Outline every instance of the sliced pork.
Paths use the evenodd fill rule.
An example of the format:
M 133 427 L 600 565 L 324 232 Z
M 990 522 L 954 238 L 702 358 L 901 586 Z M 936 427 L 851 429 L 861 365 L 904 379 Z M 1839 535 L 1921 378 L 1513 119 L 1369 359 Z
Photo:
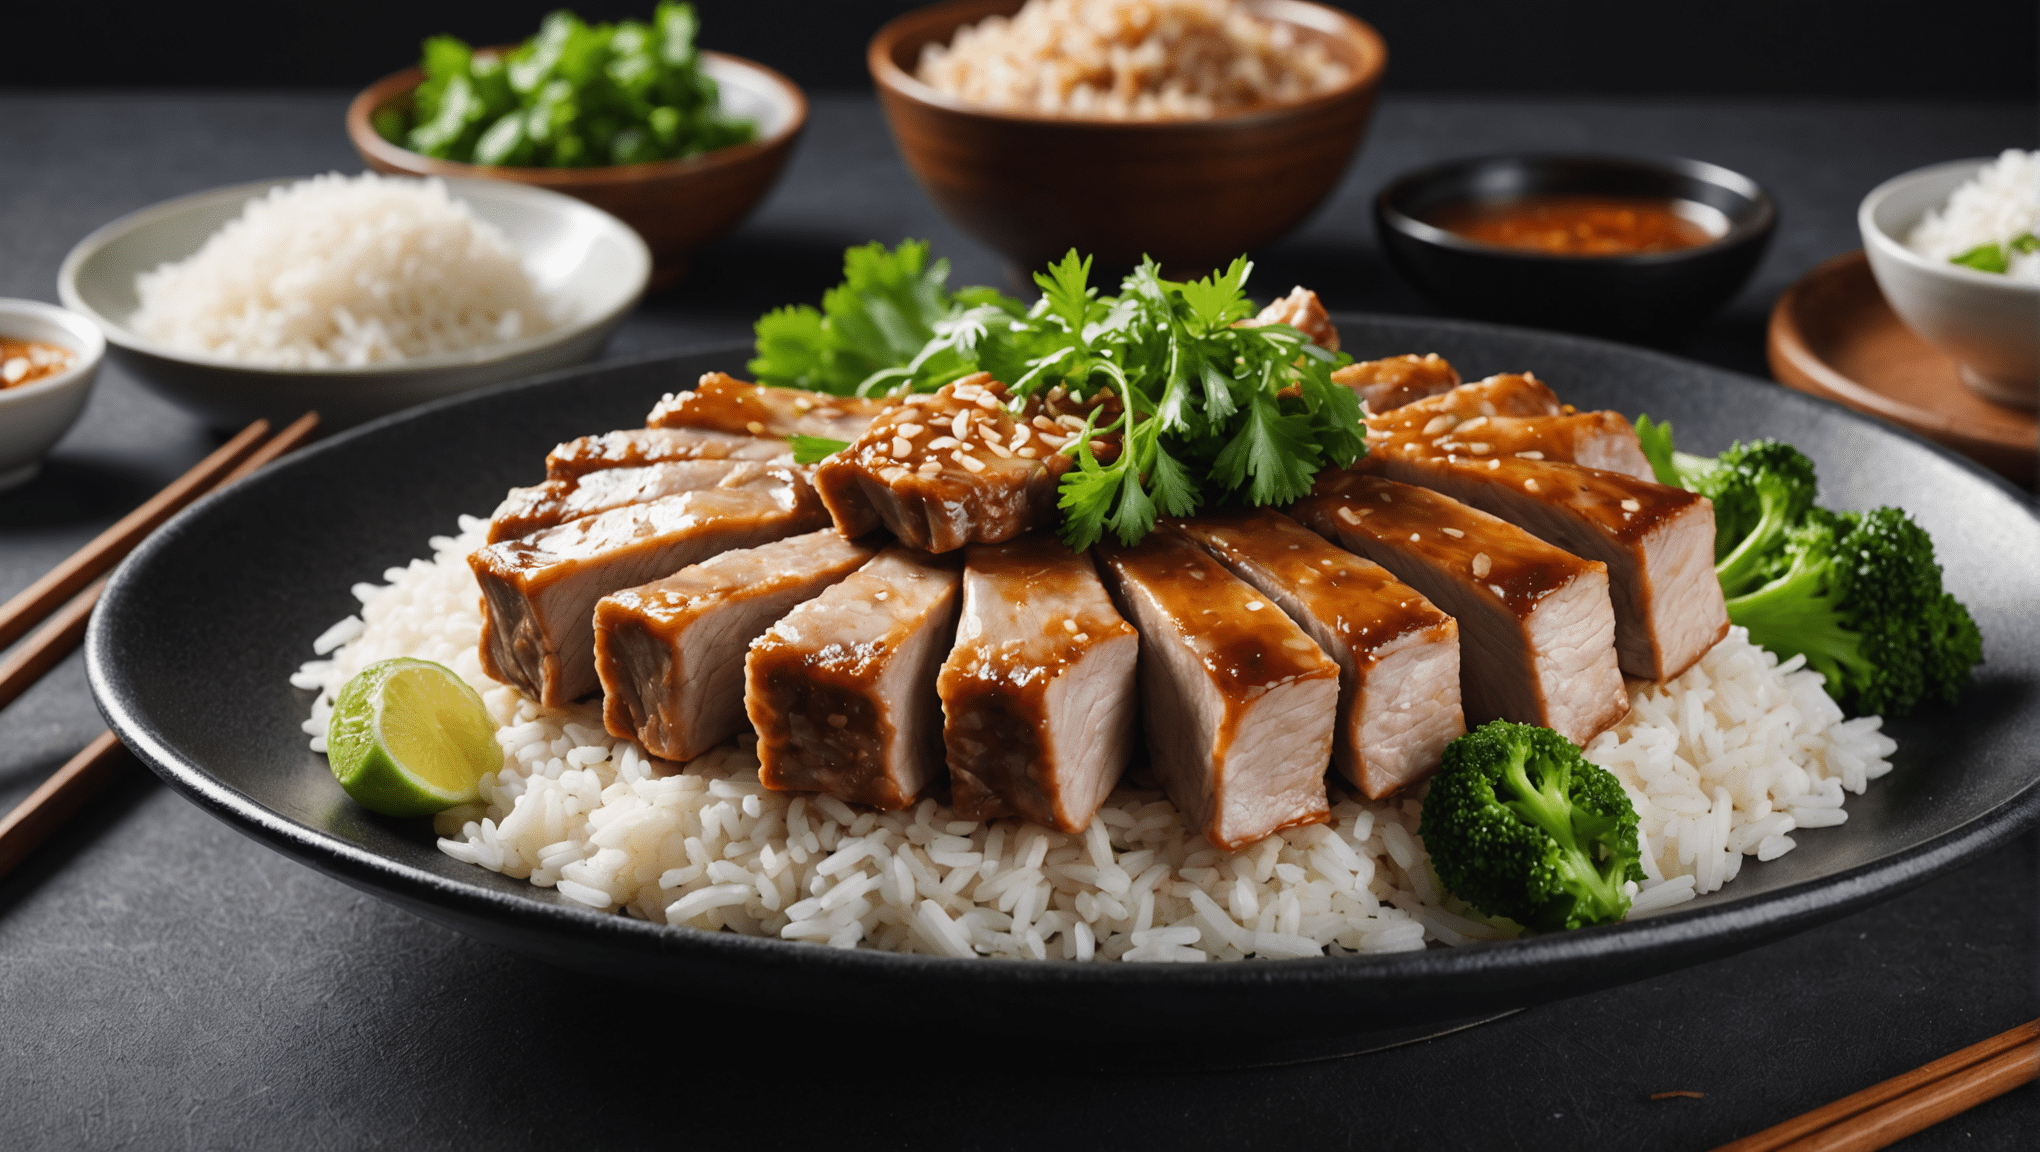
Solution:
M 1403 404 L 1377 418 L 1390 421 L 1380 426 L 1386 430 L 1421 429 L 1435 423 L 1437 432 L 1479 416 L 1554 416 L 1567 414 L 1571 411 L 1559 401 L 1555 393 L 1532 373 L 1494 375 Z
M 1606 564 L 1615 620 L 1615 644 L 1622 671 L 1647 680 L 1667 680 L 1680 674 L 1724 636 L 1730 623 L 1714 568 L 1715 527 L 1711 502 L 1694 493 L 1617 473 L 1569 464 L 1518 458 L 1414 455 L 1379 451 L 1363 459 L 1366 469 L 1395 480 L 1428 488 L 1492 513 L 1571 553 Z
M 808 484 L 790 468 L 766 468 L 735 483 L 697 490 L 587 516 L 525 537 L 487 545 L 468 558 L 483 593 L 482 665 L 489 676 L 516 686 L 531 698 L 550 707 L 570 702 L 598 687 L 594 663 L 593 609 L 603 595 L 647 583 L 732 548 L 746 548 L 826 526 L 829 519 Z
M 744 663 L 748 645 L 795 606 L 813 598 L 870 560 L 878 548 L 849 541 L 830 528 L 753 547 L 731 550 L 688 567 L 664 579 L 604 596 L 595 608 L 595 662 L 604 694 L 604 725 L 611 735 L 636 740 L 653 755 L 684 762 L 746 728 Z
M 648 428 L 692 428 L 779 438 L 803 435 L 848 441 L 854 441 L 885 406 L 884 401 L 797 389 L 757 385 L 736 379 L 724 372 L 706 373 L 693 390 L 665 395 L 647 418 Z
M 1434 353 L 1421 356 L 1409 354 L 1377 360 L 1357 362 L 1335 370 L 1331 380 L 1357 392 L 1369 413 L 1384 413 L 1419 399 L 1447 391 L 1461 384 L 1459 374 L 1444 358 Z
M 1131 548 L 1107 543 L 1097 549 L 1119 605 L 1141 634 L 1139 677 L 1150 764 L 1161 785 L 1189 824 L 1214 845 L 1230 851 L 1286 828 L 1325 820 L 1328 813 L 1323 777 L 1332 749 L 1339 693 L 1339 666 L 1265 594 L 1235 577 L 1179 529 L 1163 524 Z
M 1344 776 L 1370 798 L 1379 799 L 1431 775 L 1438 767 L 1445 746 L 1465 731 L 1461 708 L 1459 628 L 1455 621 L 1381 566 L 1337 547 L 1280 512 L 1262 509 L 1246 515 L 1202 517 L 1181 522 L 1181 528 L 1235 574 L 1260 590 L 1341 666 L 1341 689 L 1332 760 Z
M 1312 291 L 1297 285 L 1288 296 L 1274 300 L 1252 318 L 1240 321 L 1238 327 L 1252 327 L 1283 324 L 1296 328 L 1320 347 L 1336 352 L 1340 347 L 1339 334 L 1317 295 Z
M 938 678 L 953 807 L 966 820 L 1014 814 L 1069 833 L 1082 832 L 1119 778 L 1131 753 L 1137 708 L 1135 677 L 1140 638 L 1114 607 L 1088 553 L 1073 552 L 1052 536 L 1037 533 L 1002 544 L 974 544 L 967 550 L 958 636 Z
M 751 644 L 746 661 L 746 710 L 759 738 L 760 782 L 774 790 L 813 791 L 882 809 L 907 808 L 943 773 L 942 719 L 935 681 L 951 645 L 958 611 L 959 566 L 955 561 L 893 545 L 818 596 L 796 607 Z
M 649 428 L 620 430 L 596 436 L 583 437 L 558 445 L 547 457 L 547 480 L 570 480 L 587 473 L 617 468 L 640 467 L 671 461 L 732 459 L 772 462 L 786 460 L 791 450 L 783 439 L 757 437 L 747 434 L 688 428 L 660 429 Z
M 996 543 L 1056 522 L 1056 483 L 1074 462 L 1058 451 L 1085 423 L 1074 411 L 1060 411 L 1053 400 L 1031 397 L 1016 411 L 1010 410 L 1004 385 L 981 372 L 930 393 L 907 396 L 876 418 L 862 437 L 815 466 L 815 484 L 841 532 L 858 536 L 882 524 L 904 543 L 933 553 L 950 552 L 971 543 Z
M 1619 412 L 1601 411 L 1545 416 L 1473 416 L 1464 420 L 1451 413 L 1406 415 L 1408 409 L 1367 420 L 1369 453 L 1384 455 L 1454 455 L 1477 458 L 1516 457 L 1578 464 L 1652 481 L 1655 475 L 1641 449 L 1635 430 Z
M 1503 520 L 1432 491 L 1352 471 L 1327 470 L 1312 493 L 1290 509 L 1309 528 L 1384 566 L 1458 621 L 1460 630 L 1462 705 L 1469 727 L 1497 718 L 1550 727 L 1581 745 L 1627 713 L 1628 701 L 1614 646 L 1615 625 L 1606 564 L 1572 555 Z
M 670 461 L 638 467 L 614 468 L 512 490 L 491 516 L 488 538 L 490 543 L 519 538 L 585 516 L 695 490 L 741 482 L 741 478 L 761 472 L 767 465 L 759 462 L 723 459 Z M 782 454 L 778 464 L 792 465 L 791 452 Z

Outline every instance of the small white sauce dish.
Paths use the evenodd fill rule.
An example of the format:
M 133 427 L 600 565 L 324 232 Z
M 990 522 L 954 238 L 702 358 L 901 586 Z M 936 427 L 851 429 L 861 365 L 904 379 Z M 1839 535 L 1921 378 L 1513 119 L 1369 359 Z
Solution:
M 1904 242 L 1929 209 L 1942 207 L 1956 189 L 1974 177 L 1992 159 L 1978 158 L 1935 165 L 1893 177 L 1869 193 L 1858 208 L 1858 224 L 1873 275 L 1892 309 L 1919 337 L 1956 360 L 1964 383 L 1986 399 L 2029 409 L 2040 406 L 2040 284 L 2014 281 L 2003 275 L 1927 258 L 1909 248 Z
M 69 350 L 75 358 L 66 370 L 26 383 L 0 389 L 0 491 L 14 488 L 36 477 L 45 454 L 68 432 L 86 406 L 106 351 L 106 343 L 98 327 L 87 317 L 43 302 L 0 297 L 0 337 L 54 345 Z
M 320 413 L 322 429 L 334 430 L 474 388 L 580 364 L 596 356 L 641 297 L 651 273 L 651 255 L 641 237 L 620 219 L 579 200 L 543 189 L 498 181 L 445 178 L 450 193 L 508 236 L 541 293 L 561 313 L 560 324 L 536 335 L 468 350 L 364 366 L 302 369 L 264 367 L 168 347 L 134 332 L 126 325 L 139 306 L 136 275 L 192 255 L 251 200 L 290 180 L 271 180 L 203 192 L 153 206 L 107 224 L 78 243 L 59 269 L 59 298 L 103 328 L 113 359 L 153 390 L 219 428 L 235 428 L 259 416 L 281 425 L 312 409 Z

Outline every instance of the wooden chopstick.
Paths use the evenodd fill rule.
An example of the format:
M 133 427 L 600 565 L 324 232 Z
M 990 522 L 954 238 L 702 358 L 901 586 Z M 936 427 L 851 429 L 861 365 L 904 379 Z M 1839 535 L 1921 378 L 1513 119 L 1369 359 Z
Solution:
M 270 425 L 258 419 L 211 456 L 0 608 L 0 649 L 45 616 L 50 618 L 16 652 L 0 663 L 0 708 L 5 706 L 78 646 L 106 581 L 99 577 L 168 517 L 206 492 L 226 487 L 304 443 L 318 428 L 318 416 L 308 412 L 267 442 L 255 447 Z M 0 821 L 0 877 L 76 811 L 126 751 L 112 732 L 104 732 Z
M 4 876 L 55 829 L 68 820 L 105 779 L 114 765 L 128 753 L 111 731 L 106 731 L 70 760 L 13 810 L 0 819 L 0 878 Z
M 171 484 L 0 607 L 0 650 L 8 646 L 113 565 L 166 519 L 210 489 L 245 459 L 269 430 L 268 422 L 257 419 Z
M 2040 1076 L 2040 1020 L 2035 1020 L 1763 1131 L 1719 1147 L 1716 1152 L 1862 1152 L 1885 1147 Z

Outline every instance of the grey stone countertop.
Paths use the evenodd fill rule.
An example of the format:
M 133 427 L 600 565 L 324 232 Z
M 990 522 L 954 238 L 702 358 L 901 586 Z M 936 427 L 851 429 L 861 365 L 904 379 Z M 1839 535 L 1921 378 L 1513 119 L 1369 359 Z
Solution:
M 709 997 L 655 994 L 567 972 L 464 938 L 310 871 L 219 824 L 136 768 L 0 885 L 0 1147 L 242 1148 L 727 1146 L 1220 1147 L 1707 1148 L 1803 1112 L 2036 1016 L 2036 844 L 2032 833 L 1953 873 L 1863 912 L 1736 957 L 1381 1051 L 1391 1036 L 1360 1036 L 1285 1066 L 1283 1051 L 1220 1047 L 1140 1066 L 1012 1043 L 997 1032 L 841 1034 L 827 1019 L 758 1021 Z M 1680 351 L 1762 377 L 1764 318 L 1777 292 L 1820 260 L 1855 247 L 1854 207 L 1869 187 L 1907 168 L 2031 143 L 2031 109 L 1987 104 L 1500 99 L 1385 99 L 1363 150 L 1335 196 L 1303 229 L 1257 256 L 1263 293 L 1304 282 L 1340 309 L 1424 313 L 1374 247 L 1368 201 L 1393 174 L 1443 156 L 1535 148 L 1687 155 L 1738 169 L 1770 187 L 1783 208 L 1778 237 L 1749 289 Z M 67 248 L 101 223 L 164 199 L 238 181 L 359 168 L 340 127 L 346 94 L 13 93 L 0 95 L 0 295 L 55 300 L 55 272 Z M 699 256 L 687 281 L 646 300 L 609 349 L 612 356 L 741 339 L 764 308 L 815 298 L 837 279 L 843 246 L 924 236 L 954 264 L 953 284 L 1012 282 L 997 256 L 947 225 L 908 176 L 869 97 L 823 94 L 785 180 L 740 231 Z M 0 599 L 12 594 L 196 460 L 213 442 L 197 423 L 109 367 L 85 416 L 34 484 L 0 496 Z M 18 801 L 102 728 L 75 655 L 0 715 L 0 808 Z M 2027 1086 L 1912 1139 L 1906 1148 L 2021 1148 L 2040 1125 L 2040 1088 Z

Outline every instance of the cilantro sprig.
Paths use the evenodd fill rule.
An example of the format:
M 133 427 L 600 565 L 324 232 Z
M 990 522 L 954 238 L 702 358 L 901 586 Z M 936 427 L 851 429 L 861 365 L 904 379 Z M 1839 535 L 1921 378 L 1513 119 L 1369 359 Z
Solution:
M 846 282 L 824 297 L 823 309 L 782 309 L 759 320 L 755 373 L 762 382 L 868 395 L 931 390 L 971 372 L 985 371 L 1006 384 L 1015 404 L 1059 385 L 1080 403 L 1111 395 L 1122 403 L 1094 405 L 1085 428 L 1062 450 L 1074 459 L 1059 488 L 1063 540 L 1073 548 L 1088 548 L 1108 531 L 1128 545 L 1148 534 L 1159 515 L 1188 515 L 1214 499 L 1278 505 L 1303 496 L 1322 467 L 1348 465 L 1366 450 L 1357 397 L 1329 376 L 1351 358 L 1325 351 L 1291 325 L 1234 326 L 1257 311 L 1244 290 L 1253 266 L 1244 257 L 1200 280 L 1171 281 L 1149 260 L 1122 281 L 1119 296 L 1104 296 L 1090 283 L 1091 261 L 1073 252 L 1033 277 L 1042 295 L 1030 306 L 986 288 L 945 293 L 946 262 L 928 263 L 926 244 L 907 242 L 891 253 L 874 244 L 846 253 Z M 1103 461 L 1092 442 L 1118 443 Z

